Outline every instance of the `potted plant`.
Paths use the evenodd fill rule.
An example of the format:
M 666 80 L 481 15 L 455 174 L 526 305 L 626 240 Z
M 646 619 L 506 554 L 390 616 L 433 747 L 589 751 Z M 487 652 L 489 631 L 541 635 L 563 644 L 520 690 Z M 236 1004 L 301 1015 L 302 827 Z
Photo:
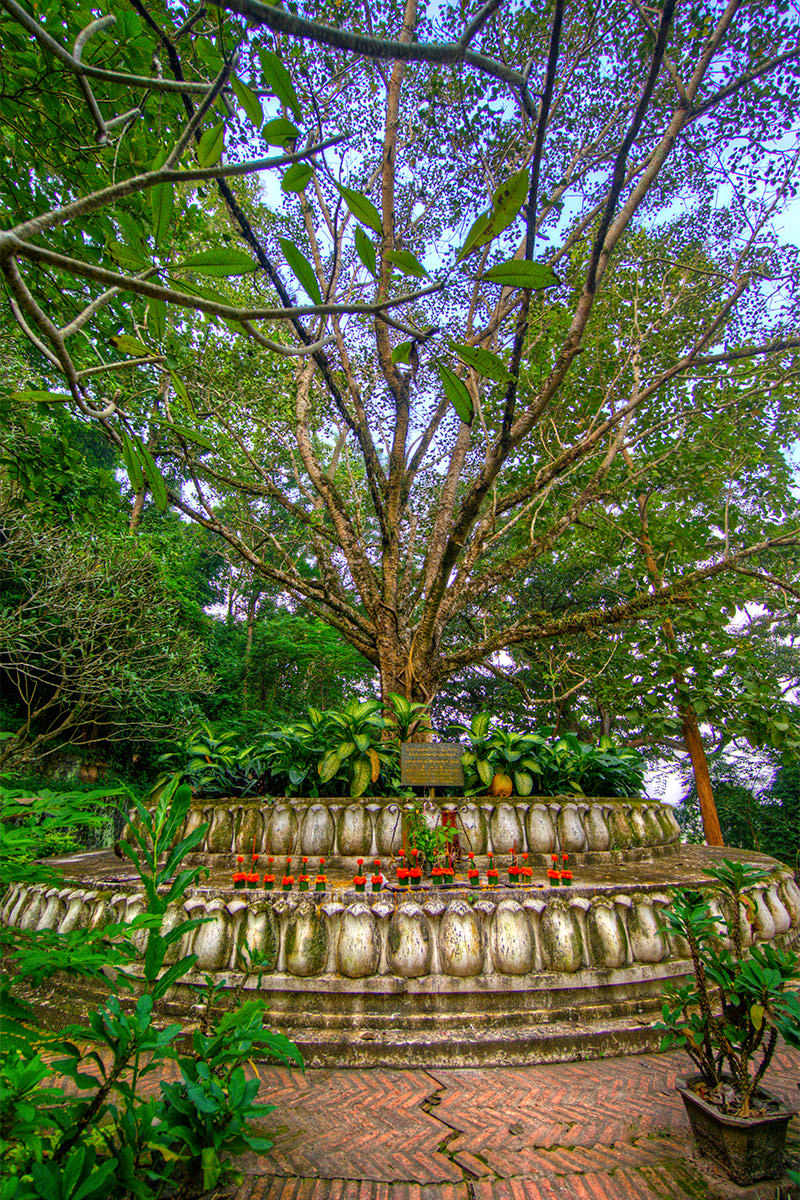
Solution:
M 376 858 L 373 863 L 374 871 L 373 875 L 371 876 L 372 892 L 379 892 L 383 883 L 383 877 L 381 871 L 381 864 L 380 859 Z
M 275 876 L 273 872 L 273 865 L 274 859 L 270 856 L 268 859 L 268 869 L 263 878 L 263 885 L 266 890 L 273 890 L 275 883 Z
M 521 857 L 522 862 L 519 871 L 519 880 L 524 885 L 531 885 L 533 873 L 533 868 L 528 865 L 528 853 L 523 853 Z
M 677 889 L 666 915 L 666 931 L 687 945 L 695 973 L 690 983 L 668 985 L 662 1010 L 662 1049 L 681 1046 L 699 1070 L 678 1086 L 699 1150 L 719 1162 L 740 1186 L 781 1175 L 787 1124 L 795 1112 L 759 1086 L 772 1058 L 779 1033 L 791 1044 L 800 1047 L 800 1001 L 795 993 L 800 971 L 798 956 L 770 943 L 744 949 L 740 919 L 740 905 L 751 910 L 754 904 L 746 891 L 769 877 L 767 873 L 744 863 L 726 860 L 708 872 L 725 920 L 711 913 L 706 895 L 687 889 Z
M 325 862 L 325 858 L 321 856 L 319 866 L 319 871 L 315 879 L 315 892 L 324 892 L 327 887 L 327 877 L 323 872 Z
M 291 891 L 294 883 L 294 878 L 291 872 L 291 858 L 287 858 L 286 869 L 282 879 L 282 891 Z
M 309 891 L 309 878 L 307 871 L 308 857 L 302 857 L 301 862 L 301 873 L 298 877 L 298 883 L 299 891 Z
M 480 870 L 474 866 L 474 852 L 469 852 L 469 866 L 467 874 L 470 887 L 475 888 L 479 887 L 480 883 Z
M 494 867 L 493 858 L 493 852 L 489 851 L 488 855 L 489 865 L 486 873 L 487 879 L 487 886 L 491 887 L 498 886 L 499 882 L 499 871 Z

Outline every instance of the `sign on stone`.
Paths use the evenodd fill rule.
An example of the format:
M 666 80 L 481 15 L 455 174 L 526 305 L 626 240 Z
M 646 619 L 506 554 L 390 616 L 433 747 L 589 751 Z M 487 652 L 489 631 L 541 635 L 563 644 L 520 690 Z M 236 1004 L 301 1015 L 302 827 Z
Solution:
M 401 743 L 401 784 L 405 786 L 464 787 L 463 770 L 460 759 L 466 748 L 459 743 L 407 743 Z

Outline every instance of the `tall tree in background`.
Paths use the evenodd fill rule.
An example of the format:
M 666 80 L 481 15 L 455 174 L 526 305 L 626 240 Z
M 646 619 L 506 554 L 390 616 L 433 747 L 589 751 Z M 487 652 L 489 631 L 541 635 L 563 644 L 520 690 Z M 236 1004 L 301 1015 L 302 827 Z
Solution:
M 658 491 L 661 470 L 711 425 L 730 432 L 746 399 L 789 438 L 796 394 L 797 255 L 774 234 L 796 169 L 797 35 L 792 10 L 739 2 L 682 7 L 556 1 L 544 13 L 494 0 L 467 16 L 454 7 L 370 8 L 305 4 L 295 13 L 249 0 L 175 11 L 136 0 L 114 25 L 111 13 L 80 29 L 77 14 L 47 2 L 36 19 L 15 0 L 2 0 L 6 36 L 40 125 L 22 119 L 12 97 L 7 152 L 33 169 L 7 186 L 0 259 L 14 316 L 41 353 L 40 370 L 67 379 L 65 400 L 102 423 L 137 485 L 220 535 L 258 572 L 337 630 L 380 671 L 381 689 L 428 700 L 456 673 L 508 649 L 659 617 L 662 622 L 735 568 L 779 578 L 778 551 L 797 542 L 796 505 L 784 491 L 745 530 L 733 529 L 719 495 L 702 545 L 649 566 L 640 553 L 625 597 L 556 614 L 519 603 L 540 570 L 563 557 L 588 513 L 641 524 L 642 496 Z M 234 387 L 218 387 L 225 356 L 238 365 Z M 79 105 L 83 136 L 62 134 Z M 59 63 L 59 87 L 43 83 L 44 69 Z M 213 369 L 201 379 L 196 364 L 205 355 Z M 261 188 L 237 183 L 258 171 Z M 194 309 L 215 328 L 186 320 Z M 101 145 L 85 151 L 92 126 Z

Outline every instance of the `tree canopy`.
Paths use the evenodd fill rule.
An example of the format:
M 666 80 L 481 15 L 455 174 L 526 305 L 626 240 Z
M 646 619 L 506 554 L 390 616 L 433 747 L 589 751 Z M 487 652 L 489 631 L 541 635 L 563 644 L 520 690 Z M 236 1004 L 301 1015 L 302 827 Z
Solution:
M 798 510 L 784 449 L 797 432 L 797 249 L 780 242 L 775 225 L 792 196 L 797 162 L 798 41 L 792 6 L 705 2 L 689 6 L 555 1 L 544 9 L 493 0 L 479 8 L 305 3 L 290 11 L 249 0 L 195 7 L 134 0 L 121 13 L 102 3 L 90 12 L 48 0 L 35 13 L 15 0 L 0 0 L 14 76 L 0 99 L 4 222 L 0 258 L 11 314 L 32 348 L 19 402 L 62 402 L 102 427 L 141 502 L 173 507 L 222 538 L 257 574 L 332 627 L 380 671 L 382 690 L 427 700 L 464 668 L 572 636 L 605 636 L 704 602 L 736 608 L 730 591 L 713 601 L 720 580 L 737 578 L 743 600 L 796 605 Z M 589 557 L 599 586 L 591 595 L 557 587 L 576 552 Z

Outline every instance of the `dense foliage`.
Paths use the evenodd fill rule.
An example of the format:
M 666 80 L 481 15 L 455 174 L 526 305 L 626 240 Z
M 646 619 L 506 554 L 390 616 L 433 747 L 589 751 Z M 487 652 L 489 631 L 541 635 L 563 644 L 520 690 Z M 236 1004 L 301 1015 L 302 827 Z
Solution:
M 691 982 L 668 985 L 659 1028 L 665 1030 L 661 1049 L 682 1047 L 698 1068 L 707 1099 L 729 1114 L 749 1117 L 757 1089 L 769 1066 L 779 1034 L 791 1045 L 800 1046 L 800 1000 L 795 992 L 800 973 L 799 956 L 771 943 L 744 948 L 739 917 L 740 905 L 747 902 L 746 890 L 766 878 L 768 874 L 739 861 L 725 860 L 707 872 L 713 881 L 708 895 L 687 890 L 677 890 L 665 915 L 668 932 L 687 943 L 695 974 Z M 722 916 L 713 914 L 708 903 L 712 897 L 721 908 Z
M 0 1058 L 0 1196 L 5 1200 L 142 1200 L 197 1195 L 240 1178 L 231 1158 L 249 1149 L 263 1152 L 272 1143 L 254 1133 L 253 1124 L 273 1107 L 255 1102 L 260 1080 L 248 1076 L 245 1066 L 255 1055 L 302 1067 L 300 1053 L 286 1038 L 263 1029 L 263 1002 L 254 998 L 220 1017 L 213 1014 L 214 990 L 209 988 L 204 1016 L 187 1045 L 178 1043 L 181 1026 L 157 1021 L 158 1008 L 166 993 L 196 963 L 196 955 L 178 956 L 181 939 L 202 921 L 194 919 L 173 922 L 165 916 L 197 881 L 200 870 L 182 867 L 184 858 L 202 837 L 203 829 L 176 842 L 191 799 L 189 789 L 172 780 L 152 808 L 135 801 L 139 822 L 121 845 L 139 876 L 146 898 L 145 912 L 131 922 L 64 934 L 2 928 L 4 967 L 0 988 L 4 1034 Z M 76 824 L 97 819 L 74 793 L 31 799 L 4 788 L 2 812 L 8 879 L 44 883 L 61 879 L 52 868 L 29 861 L 52 823 Z M 42 1030 L 24 996 L 27 989 L 41 990 L 57 971 L 90 979 L 106 996 L 84 1026 L 73 1025 L 58 1033 Z M 176 1067 L 176 1079 L 160 1084 L 160 1095 L 146 1096 L 141 1083 L 169 1060 Z M 136 961 L 143 982 L 133 998 L 124 994 L 130 986 L 125 967 Z
M 317 710 L 309 707 L 307 719 L 266 730 L 245 746 L 234 731 L 216 731 L 207 723 L 194 730 L 178 748 L 164 757 L 170 768 L 180 770 L 197 796 L 373 796 L 413 795 L 400 781 L 400 744 L 425 716 L 420 707 L 393 693 L 389 698 L 394 715 L 386 720 L 379 700 L 353 701 L 343 709 Z M 643 764 L 638 752 L 617 748 L 610 737 L 593 746 L 568 733 L 558 737 L 551 728 L 527 733 L 506 730 L 484 712 L 476 715 L 470 727 L 454 727 L 445 731 L 448 738 L 467 738 L 462 756 L 465 795 L 485 792 L 496 774 L 509 774 L 515 794 L 637 796 L 643 791 Z

